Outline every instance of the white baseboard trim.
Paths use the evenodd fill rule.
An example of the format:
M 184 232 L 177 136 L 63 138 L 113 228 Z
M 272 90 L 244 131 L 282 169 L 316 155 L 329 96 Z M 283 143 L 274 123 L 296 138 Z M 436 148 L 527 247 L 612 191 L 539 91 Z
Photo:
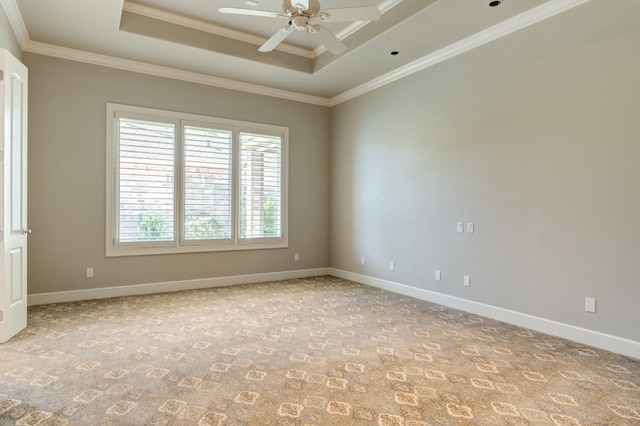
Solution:
M 603 349 L 635 358 L 640 360 L 640 342 L 635 341 L 546 319 L 453 296 L 334 268 L 316 268 L 309 269 L 189 280 L 110 287 L 45 293 L 28 294 L 28 306 L 56 303 L 177 291 L 228 286 L 327 275 L 331 275 L 423 300 L 443 305 L 555 336 L 575 341 L 579 343 Z
M 325 275 L 331 273 L 329 268 L 310 269 L 254 274 L 179 281 L 119 286 L 56 292 L 28 294 L 28 306 L 86 300 L 157 293 L 176 291 L 209 288 L 254 283 L 265 282 Z
M 329 274 L 341 278 L 379 288 L 472 313 L 558 337 L 568 339 L 583 344 L 599 348 L 638 359 L 640 359 L 640 342 L 635 341 L 546 319 L 502 308 L 406 285 L 329 267 Z

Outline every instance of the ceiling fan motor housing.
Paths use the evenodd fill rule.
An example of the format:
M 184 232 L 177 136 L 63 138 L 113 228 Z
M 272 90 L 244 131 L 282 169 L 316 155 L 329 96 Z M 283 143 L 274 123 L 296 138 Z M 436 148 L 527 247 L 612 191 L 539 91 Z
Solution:
M 301 30 L 301 31 L 306 29 L 308 24 L 309 24 L 309 18 L 303 15 L 297 15 L 292 18 L 290 22 L 291 22 L 292 27 L 293 25 L 297 30 Z

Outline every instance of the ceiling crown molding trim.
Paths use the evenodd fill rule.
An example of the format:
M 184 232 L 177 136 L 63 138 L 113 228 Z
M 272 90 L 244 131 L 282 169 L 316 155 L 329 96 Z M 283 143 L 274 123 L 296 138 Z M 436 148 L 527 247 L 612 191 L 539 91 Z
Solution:
M 16 0 L 0 0 L 0 3 L 4 9 L 13 31 L 22 49 L 29 40 L 29 35 L 16 2 Z
M 586 3 L 592 0 L 551 0 L 544 4 L 450 45 L 405 66 L 376 78 L 366 83 L 344 92 L 332 98 L 327 98 L 294 92 L 248 83 L 129 60 L 31 41 L 15 0 L 0 0 L 23 51 L 35 53 L 97 65 L 129 71 L 250 93 L 323 106 L 334 106 L 362 95 L 461 54 L 563 12 Z M 386 0 L 390 4 L 399 0 Z
M 249 43 L 260 46 L 268 39 L 241 31 L 235 30 L 208 22 L 162 10 L 138 4 L 125 0 L 123 4 L 123 11 L 125 11 L 170 23 L 229 38 Z M 277 48 L 277 50 L 303 57 L 313 59 L 316 55 L 314 51 L 290 45 L 282 42 Z
M 527 27 L 590 1 L 592 0 L 552 0 L 468 37 L 441 49 L 415 61 L 354 88 L 346 91 L 330 99 L 330 106 L 334 106 L 352 99 L 437 64 Z
M 343 40 L 363 27 L 371 21 L 357 21 L 352 23 L 345 28 L 339 32 L 334 35 L 339 39 Z M 384 0 L 381 4 L 377 6 L 380 11 L 381 15 L 385 13 L 393 7 L 402 2 L 402 0 Z M 320 45 L 312 52 L 314 57 L 316 57 L 323 53 L 327 50 L 325 46 Z
M 134 3 L 128 0 L 124 0 L 122 10 L 155 19 L 171 23 L 225 37 L 234 39 L 261 46 L 268 39 L 258 36 L 211 23 L 171 12 Z M 327 50 L 325 46 L 321 45 L 313 50 L 309 50 L 291 45 L 286 43 L 281 43 L 274 49 L 288 53 L 311 59 L 315 58 Z M 349 36 L 368 24 L 369 21 L 357 21 L 350 24 L 345 28 L 334 35 L 341 40 Z M 382 15 L 393 7 L 402 2 L 402 0 L 386 0 L 377 6 Z
M 342 30 L 335 35 L 341 40 L 349 36 L 357 31 L 372 21 L 357 21 L 352 23 Z M 377 6 L 380 11 L 381 15 L 385 13 L 393 7 L 402 2 L 402 0 L 386 0 Z
M 22 47 L 24 51 L 64 59 L 144 74 L 227 89 L 288 100 L 324 106 L 329 106 L 329 99 L 322 97 L 304 94 L 218 77 L 166 67 L 89 52 L 57 46 L 39 42 L 29 41 Z

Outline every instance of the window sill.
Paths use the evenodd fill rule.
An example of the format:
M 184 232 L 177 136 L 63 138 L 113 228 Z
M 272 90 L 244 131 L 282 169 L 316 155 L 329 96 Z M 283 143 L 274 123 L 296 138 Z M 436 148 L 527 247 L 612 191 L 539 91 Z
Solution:
M 217 252 L 275 249 L 288 248 L 288 241 L 284 240 L 279 242 L 257 243 L 254 242 L 250 243 L 226 244 L 201 246 L 203 245 L 162 247 L 119 247 L 109 246 L 106 250 L 106 257 L 142 256 L 147 255 L 160 255 L 179 254 L 194 253 Z

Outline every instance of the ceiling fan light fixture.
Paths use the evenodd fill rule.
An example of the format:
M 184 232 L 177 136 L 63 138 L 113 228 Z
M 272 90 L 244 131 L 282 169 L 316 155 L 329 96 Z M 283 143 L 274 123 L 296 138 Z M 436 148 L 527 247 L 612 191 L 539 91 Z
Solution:
M 325 21 L 334 22 L 373 21 L 380 19 L 380 10 L 375 6 L 348 7 L 344 8 L 321 10 L 320 0 L 282 0 L 282 12 L 276 12 L 269 10 L 263 10 L 243 8 L 222 7 L 217 10 L 221 13 L 287 19 L 287 26 L 276 32 L 264 43 L 259 47 L 258 52 L 269 52 L 276 48 L 293 30 L 304 31 L 311 34 L 334 55 L 339 55 L 347 51 L 347 46 L 329 30 L 318 24 Z M 257 5 L 258 1 L 244 0 L 249 5 Z

